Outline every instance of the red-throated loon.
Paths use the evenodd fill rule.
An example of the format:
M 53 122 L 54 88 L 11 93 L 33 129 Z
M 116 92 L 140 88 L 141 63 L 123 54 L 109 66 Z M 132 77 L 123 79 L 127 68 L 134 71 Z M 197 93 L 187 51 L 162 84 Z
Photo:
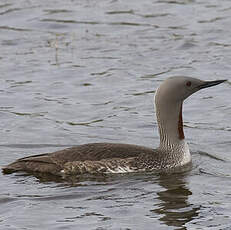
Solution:
M 160 137 L 160 144 L 157 149 L 153 149 L 136 145 L 108 143 L 97 143 L 85 144 L 51 153 L 31 156 L 19 159 L 3 168 L 3 173 L 9 173 L 19 171 L 46 173 L 57 175 L 76 175 L 88 173 L 90 174 L 105 173 L 119 173 L 132 172 L 169 170 L 177 168 L 191 163 L 191 157 L 188 145 L 185 140 L 183 131 L 182 108 L 183 101 L 191 95 L 201 89 L 217 85 L 227 80 L 203 81 L 195 78 L 185 77 L 171 77 L 164 81 L 157 90 L 155 96 L 155 100 L 156 114 Z

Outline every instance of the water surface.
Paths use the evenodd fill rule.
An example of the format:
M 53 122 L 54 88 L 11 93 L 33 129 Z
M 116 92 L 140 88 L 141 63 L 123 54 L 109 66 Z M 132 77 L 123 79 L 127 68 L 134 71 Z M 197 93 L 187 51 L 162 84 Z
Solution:
M 231 15 L 231 2 L 227 0 L 200 1 L 192 0 L 146 0 L 142 1 L 94 0 L 70 1 L 53 0 L 47 1 L 23 0 L 3 0 L 0 4 L 0 67 L 1 71 L 0 84 L 0 146 L 1 158 L 0 165 L 5 165 L 20 157 L 58 150 L 69 146 L 92 142 L 117 142 L 138 144 L 156 148 L 159 140 L 153 105 L 153 97 L 155 90 L 162 81 L 168 77 L 178 75 L 197 77 L 205 80 L 228 79 L 227 83 L 199 92 L 188 99 L 184 105 L 185 134 L 193 154 L 193 169 L 187 173 L 163 176 L 150 174 L 120 175 L 69 181 L 56 181 L 51 178 L 38 178 L 19 174 L 9 175 L 0 175 L 0 228 L 5 230 L 22 229 L 127 229 L 230 229 L 231 197 L 230 189 L 231 181 L 230 165 L 231 125 L 230 85 L 231 35 L 230 27 Z

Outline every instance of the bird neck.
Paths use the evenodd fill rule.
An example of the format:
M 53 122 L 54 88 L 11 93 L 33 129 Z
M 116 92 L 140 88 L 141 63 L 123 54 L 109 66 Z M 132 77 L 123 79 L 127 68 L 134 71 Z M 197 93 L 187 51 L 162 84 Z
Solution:
M 161 100 L 155 100 L 156 108 L 156 113 L 159 131 L 160 139 L 160 149 L 169 150 L 187 148 L 187 144 L 184 139 L 183 123 L 182 110 L 182 102 L 174 102 L 169 103 L 165 101 Z

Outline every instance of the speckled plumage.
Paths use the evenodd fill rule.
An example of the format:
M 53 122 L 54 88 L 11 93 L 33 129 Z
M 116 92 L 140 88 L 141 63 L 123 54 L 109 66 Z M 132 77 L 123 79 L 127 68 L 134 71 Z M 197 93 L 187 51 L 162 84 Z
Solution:
M 116 172 L 119 164 L 123 168 L 127 168 L 131 166 L 131 172 L 137 167 L 137 160 L 140 160 L 139 156 L 144 153 L 151 155 L 156 152 L 152 149 L 135 145 L 122 144 L 106 143 L 94 143 L 90 144 L 86 144 L 66 149 L 52 153 L 37 155 L 20 159 L 4 168 L 3 169 L 4 173 L 10 173 L 16 171 L 24 171 L 33 172 L 31 171 L 46 173 L 51 173 L 55 175 L 66 174 L 72 174 L 95 173 L 103 173 Z
M 4 173 L 9 173 L 23 170 L 29 172 L 33 172 L 50 173 L 56 175 L 64 175 L 83 174 L 87 173 L 91 174 L 102 173 L 120 173 L 142 171 L 149 171 L 172 168 L 179 164 L 183 156 L 180 154 L 163 154 L 163 152 L 157 149 L 153 149 L 135 145 L 107 143 L 94 143 L 90 144 L 85 144 L 52 153 L 37 155 L 20 159 L 4 168 L 3 169 Z

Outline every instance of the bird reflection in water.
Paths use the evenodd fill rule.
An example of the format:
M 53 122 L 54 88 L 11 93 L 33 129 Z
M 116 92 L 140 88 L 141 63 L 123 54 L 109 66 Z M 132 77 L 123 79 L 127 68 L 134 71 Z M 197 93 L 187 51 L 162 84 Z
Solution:
M 165 189 L 164 191 L 157 192 L 157 198 L 160 201 L 158 207 L 149 211 L 162 216 L 159 219 L 161 222 L 168 226 L 174 227 L 174 229 L 181 230 L 187 230 L 186 224 L 192 220 L 199 215 L 200 207 L 196 207 L 187 200 L 193 194 L 190 190 L 187 185 L 187 173 L 178 173 L 180 174 L 166 175 L 160 175 L 157 181 L 158 181 L 159 185 Z

